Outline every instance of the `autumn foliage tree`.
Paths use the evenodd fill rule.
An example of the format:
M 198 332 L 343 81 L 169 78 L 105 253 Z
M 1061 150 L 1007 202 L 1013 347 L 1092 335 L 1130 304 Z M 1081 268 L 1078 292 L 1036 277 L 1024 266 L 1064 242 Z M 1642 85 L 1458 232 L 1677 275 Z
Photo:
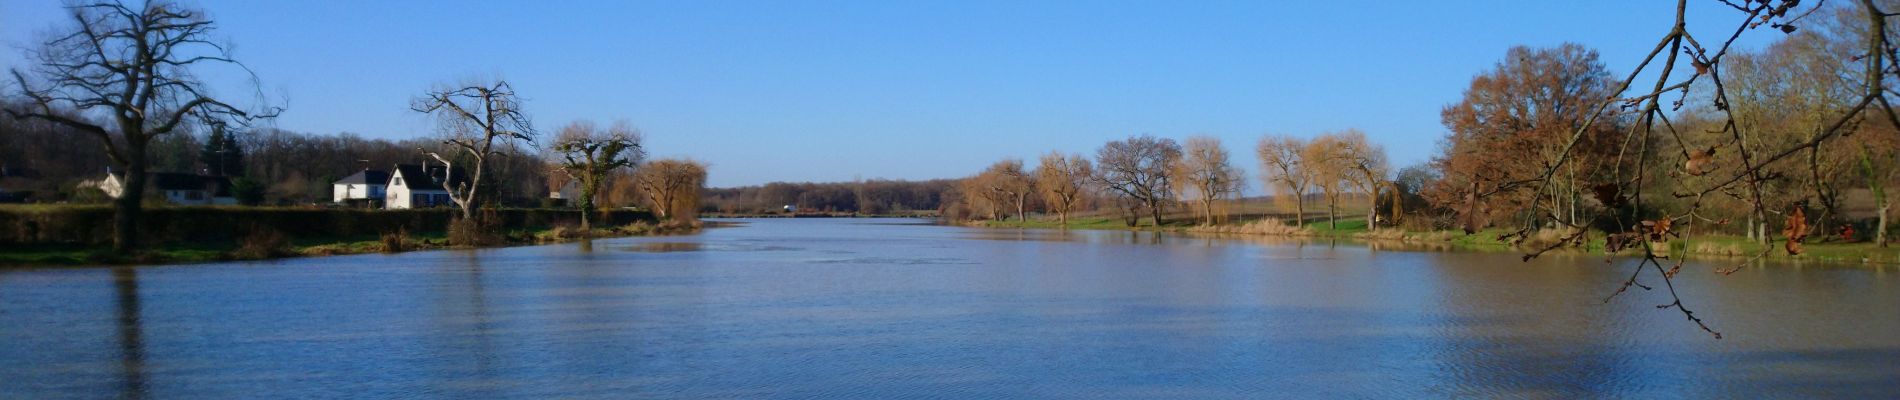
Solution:
M 1483 228 L 1474 222 L 1492 217 L 1486 210 L 1518 211 L 1528 209 L 1533 198 L 1543 198 L 1552 212 L 1537 215 L 1576 224 L 1585 181 L 1600 181 L 1611 171 L 1623 138 L 1614 110 L 1602 108 L 1603 101 L 1616 95 L 1619 82 L 1612 77 L 1594 50 L 1568 43 L 1552 48 L 1513 47 L 1496 67 L 1475 77 L 1459 102 L 1446 106 L 1441 113 L 1442 122 L 1450 133 L 1434 162 L 1444 177 L 1428 196 L 1442 206 L 1457 210 L 1468 229 Z M 1538 186 L 1546 171 L 1553 171 L 1554 185 Z

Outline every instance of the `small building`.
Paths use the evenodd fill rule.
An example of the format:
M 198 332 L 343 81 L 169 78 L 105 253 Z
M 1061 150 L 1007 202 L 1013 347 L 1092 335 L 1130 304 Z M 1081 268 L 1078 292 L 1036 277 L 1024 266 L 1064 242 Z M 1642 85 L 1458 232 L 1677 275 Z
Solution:
M 194 174 L 161 172 L 148 174 L 146 185 L 147 193 L 174 205 L 232 205 L 237 203 L 232 194 L 232 183 L 227 177 Z M 124 194 L 124 178 L 122 174 L 109 172 L 103 179 L 81 182 L 82 186 L 96 187 L 112 198 L 121 198 Z
M 566 180 L 551 190 L 549 194 L 549 199 L 559 200 L 564 204 L 573 205 L 580 204 L 577 200 L 581 195 L 581 191 L 579 185 L 579 179 L 566 179 Z
M 384 201 L 386 187 L 390 180 L 389 172 L 381 170 L 374 170 L 366 169 L 357 173 L 333 182 L 333 203 L 359 205 L 374 208 L 381 208 Z
M 403 209 L 454 206 L 448 191 L 450 187 L 466 184 L 467 176 L 458 168 L 452 169 L 436 166 L 403 164 L 397 166 L 389 176 L 384 192 L 384 203 L 386 209 Z

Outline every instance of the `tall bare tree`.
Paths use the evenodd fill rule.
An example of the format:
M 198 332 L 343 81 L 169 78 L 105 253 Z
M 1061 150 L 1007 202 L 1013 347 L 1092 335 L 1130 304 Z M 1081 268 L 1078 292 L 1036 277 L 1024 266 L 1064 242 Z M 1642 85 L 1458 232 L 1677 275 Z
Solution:
M 707 177 L 706 165 L 697 161 L 682 159 L 662 159 L 648 162 L 637 167 L 633 176 L 635 182 L 656 216 L 662 219 L 681 220 L 692 220 L 698 207 L 700 191 L 704 188 Z
M 1027 202 L 1035 190 L 1035 183 L 1032 176 L 1024 169 L 1024 162 L 1019 159 L 1006 159 L 993 164 L 982 173 L 989 177 L 983 180 L 987 185 L 987 190 L 999 194 L 998 198 L 1008 201 L 1015 209 L 1019 221 L 1026 221 Z
M 1052 152 L 1041 156 L 1039 165 L 1034 174 L 1037 178 L 1037 186 L 1049 208 L 1057 213 L 1062 226 L 1068 226 L 1069 215 L 1086 191 L 1091 178 L 1094 174 L 1094 169 L 1090 161 L 1080 154 L 1064 155 L 1058 152 Z
M 1167 203 L 1173 201 L 1173 167 L 1182 155 L 1182 149 L 1174 140 L 1146 135 L 1142 135 L 1122 140 L 1109 142 L 1097 151 L 1097 182 L 1110 190 L 1147 208 L 1157 227 L 1163 223 L 1162 212 Z
M 1367 195 L 1368 205 L 1366 217 L 1367 229 L 1371 230 L 1377 227 L 1378 194 L 1380 189 L 1388 186 L 1387 174 L 1389 168 L 1385 151 L 1381 145 L 1369 141 L 1364 133 L 1357 129 L 1349 129 L 1344 131 L 1332 134 L 1337 140 L 1338 145 L 1337 162 L 1345 168 L 1344 180 Z
M 575 121 L 562 129 L 551 149 L 561 155 L 560 170 L 578 182 L 581 193 L 578 203 L 582 216 L 582 227 L 584 231 L 591 230 L 590 216 L 595 210 L 595 200 L 605 180 L 616 170 L 638 164 L 645 156 L 640 133 L 625 121 L 618 121 L 603 131 L 590 121 Z
M 97 139 L 113 162 L 124 174 L 122 196 L 114 201 L 114 251 L 125 253 L 138 248 L 137 228 L 148 171 L 148 145 L 156 139 L 171 134 L 195 120 L 214 125 L 276 115 L 277 109 L 245 110 L 213 95 L 211 88 L 192 72 L 200 66 L 221 64 L 250 72 L 229 55 L 228 47 L 211 41 L 215 25 L 202 12 L 167 1 L 150 1 L 141 6 L 130 6 L 116 0 L 75 3 L 66 8 L 71 25 L 58 28 L 58 33 L 32 53 L 32 71 L 10 70 L 16 84 L 30 101 L 28 108 L 7 110 L 12 117 L 36 119 L 64 125 Z
M 449 188 L 450 199 L 462 210 L 463 220 L 473 220 L 480 205 L 477 194 L 481 188 L 486 166 L 515 140 L 533 143 L 536 133 L 528 116 L 522 109 L 522 102 L 511 85 L 501 79 L 490 83 L 471 82 L 461 85 L 436 88 L 413 100 L 411 106 L 412 111 L 436 116 L 438 127 L 448 137 L 443 141 L 456 152 L 467 157 L 473 163 L 472 174 L 464 183 Z M 448 171 L 454 172 L 453 155 L 445 156 L 439 153 L 424 150 L 425 154 L 448 166 Z M 445 179 L 445 184 L 456 179 Z
M 1303 140 L 1289 136 L 1269 135 L 1262 138 L 1257 147 L 1257 152 L 1262 164 L 1263 180 L 1270 187 L 1280 186 L 1286 190 L 1278 198 L 1285 199 L 1289 198 L 1295 209 L 1295 226 L 1303 226 L 1304 218 L 1304 196 L 1310 189 L 1311 175 L 1304 164 L 1302 157 L 1306 144 Z
M 1347 175 L 1349 171 L 1348 166 L 1344 161 L 1344 145 L 1338 136 L 1327 134 L 1315 138 L 1302 149 L 1301 155 L 1302 165 L 1311 178 L 1311 185 L 1318 188 L 1327 202 L 1328 228 L 1337 228 L 1337 210 L 1339 201 L 1342 195 Z
M 1229 162 L 1229 154 L 1218 138 L 1207 136 L 1192 136 L 1185 141 L 1184 154 L 1175 167 L 1177 176 L 1186 184 L 1178 187 L 1184 198 L 1191 197 L 1199 204 L 1203 224 L 1211 225 L 1215 223 L 1215 203 L 1240 193 L 1244 180 L 1243 173 Z

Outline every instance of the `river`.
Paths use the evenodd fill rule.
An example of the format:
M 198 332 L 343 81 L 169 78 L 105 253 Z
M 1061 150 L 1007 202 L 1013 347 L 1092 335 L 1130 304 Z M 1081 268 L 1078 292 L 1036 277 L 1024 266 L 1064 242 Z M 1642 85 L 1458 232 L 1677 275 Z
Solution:
M 1900 280 L 1892 266 L 1755 265 L 1727 277 L 1708 272 L 1717 266 L 1691 262 L 1675 282 L 1686 304 L 1725 337 L 1718 341 L 1663 305 L 1671 299 L 1652 272 L 1643 276 L 1647 286 L 1603 303 L 1630 273 L 1628 262 L 1606 265 L 1601 257 L 1553 256 L 1522 263 L 1515 254 L 1381 250 L 1361 245 L 1108 231 L 1029 231 L 948 227 L 900 219 L 767 219 L 689 236 L 609 239 L 531 247 L 361 255 L 197 265 L 0 270 L 0 398 L 730 398 L 783 397 L 862 398 L 1686 397 L 1893 397 L 1900 394 Z

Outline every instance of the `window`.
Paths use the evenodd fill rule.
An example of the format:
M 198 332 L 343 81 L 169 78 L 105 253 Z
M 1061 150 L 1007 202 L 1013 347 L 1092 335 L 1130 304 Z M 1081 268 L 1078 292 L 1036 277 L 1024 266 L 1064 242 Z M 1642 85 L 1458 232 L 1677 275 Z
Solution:
M 206 194 L 202 191 L 185 191 L 185 198 L 189 200 L 204 200 Z
M 404 185 L 402 178 L 400 176 L 396 177 L 395 177 L 393 181 L 393 185 L 398 186 L 400 186 Z

